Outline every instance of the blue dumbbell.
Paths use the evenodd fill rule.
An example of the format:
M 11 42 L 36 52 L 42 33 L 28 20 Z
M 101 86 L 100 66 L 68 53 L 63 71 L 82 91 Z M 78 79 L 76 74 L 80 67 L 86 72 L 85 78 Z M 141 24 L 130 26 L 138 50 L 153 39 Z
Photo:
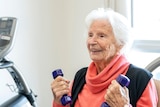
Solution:
M 64 105 L 64 106 L 69 103 L 71 103 L 71 97 L 66 95 L 66 94 L 62 96 L 61 101 L 62 105 Z M 61 69 L 57 69 L 53 71 L 52 74 L 52 75 L 54 79 L 58 76 L 63 76 L 63 73 Z
M 127 77 L 121 74 L 117 77 L 116 81 L 123 87 L 126 86 L 128 86 L 130 82 L 130 79 Z M 108 102 L 103 102 L 101 106 L 102 107 L 111 107 L 106 103 Z

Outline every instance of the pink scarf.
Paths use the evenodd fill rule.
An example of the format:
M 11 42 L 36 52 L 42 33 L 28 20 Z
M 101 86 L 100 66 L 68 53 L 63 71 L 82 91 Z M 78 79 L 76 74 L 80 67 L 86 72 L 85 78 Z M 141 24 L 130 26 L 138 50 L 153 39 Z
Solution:
M 117 78 L 119 74 L 123 74 L 125 75 L 128 69 L 129 65 L 129 63 L 123 55 L 119 55 L 115 56 L 109 64 L 105 67 L 103 71 L 97 75 L 97 70 L 95 65 L 93 61 L 88 68 L 86 76 L 86 84 L 92 93 L 97 93 L 105 89 L 107 89 L 107 88 L 111 82 L 112 80 Z

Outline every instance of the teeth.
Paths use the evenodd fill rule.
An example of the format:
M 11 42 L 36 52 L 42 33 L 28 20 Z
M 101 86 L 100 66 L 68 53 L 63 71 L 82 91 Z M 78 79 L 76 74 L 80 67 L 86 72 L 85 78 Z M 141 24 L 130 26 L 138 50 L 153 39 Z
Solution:
M 96 50 L 92 50 L 90 51 L 94 51 Z
M 91 49 L 91 51 L 97 51 L 99 49 Z
M 99 52 L 99 50 L 92 50 L 92 52 Z

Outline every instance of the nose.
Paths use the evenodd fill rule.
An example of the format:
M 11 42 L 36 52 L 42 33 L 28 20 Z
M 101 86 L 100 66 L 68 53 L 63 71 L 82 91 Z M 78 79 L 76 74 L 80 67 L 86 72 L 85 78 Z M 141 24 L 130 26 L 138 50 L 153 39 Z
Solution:
M 88 42 L 89 44 L 93 45 L 97 44 L 97 37 L 95 36 L 91 36 L 93 37 L 89 37 Z

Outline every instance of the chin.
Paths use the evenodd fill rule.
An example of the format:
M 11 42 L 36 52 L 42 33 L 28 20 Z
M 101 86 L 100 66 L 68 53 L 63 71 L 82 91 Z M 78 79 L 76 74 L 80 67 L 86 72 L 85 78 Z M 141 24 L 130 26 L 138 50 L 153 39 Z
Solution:
M 94 62 L 96 62 L 103 61 L 101 59 L 97 58 L 92 58 L 90 59 Z

